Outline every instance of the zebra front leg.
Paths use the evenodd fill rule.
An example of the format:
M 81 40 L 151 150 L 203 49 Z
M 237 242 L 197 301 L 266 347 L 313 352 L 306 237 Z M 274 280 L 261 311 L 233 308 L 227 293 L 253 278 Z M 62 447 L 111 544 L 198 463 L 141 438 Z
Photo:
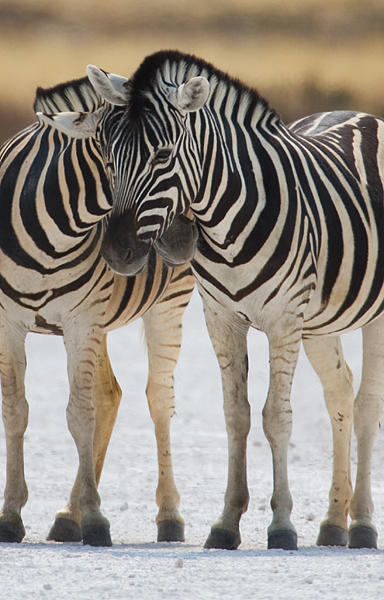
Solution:
M 224 403 L 224 409 L 228 439 L 228 476 L 224 507 L 220 516 L 211 527 L 211 531 L 204 545 L 205 548 L 237 549 L 241 542 L 239 525 L 241 516 L 247 509 L 249 500 L 246 467 L 247 438 L 250 428 L 250 407 L 248 401 L 247 381 L 248 375 L 247 336 L 249 326 L 235 315 L 226 313 L 216 303 L 211 307 L 205 299 L 204 309 L 207 326 L 216 355 L 221 369 Z
M 350 460 L 350 444 L 353 419 L 353 405 L 354 395 L 352 374 L 344 359 L 340 337 L 324 337 L 303 340 L 306 353 L 321 381 L 324 389 L 324 396 L 331 422 L 333 435 L 333 472 L 332 483 L 329 494 L 329 506 L 327 514 L 321 523 L 318 538 L 316 543 L 320 546 L 346 546 L 348 542 L 348 517 L 352 491 Z
M 96 483 L 99 484 L 105 457 L 116 418 L 122 394 L 120 387 L 114 375 L 107 352 L 107 335 L 104 334 L 97 363 L 93 385 L 93 399 L 95 411 L 95 427 L 93 447 Z M 56 513 L 55 521 L 46 539 L 61 542 L 82 541 L 80 525 L 82 515 L 79 506 L 80 484 L 80 473 L 79 470 L 66 507 Z
M 95 314 L 90 306 L 88 312 L 84 307 L 78 321 L 75 317 L 71 322 L 63 324 L 64 340 L 67 352 L 70 395 L 67 410 L 67 418 L 69 430 L 76 444 L 79 458 L 79 469 L 80 483 L 79 506 L 82 515 L 80 526 L 83 543 L 95 546 L 112 546 L 109 522 L 102 514 L 100 510 L 100 498 L 97 489 L 94 461 L 95 410 L 92 396 L 93 390 L 94 376 L 103 336 L 102 328 L 98 323 L 103 323 L 103 314 Z M 93 316 L 94 320 L 88 323 L 88 318 Z
M 290 401 L 291 386 L 299 352 L 301 337 L 301 329 L 298 325 L 287 330 L 287 326 L 280 329 L 275 326 L 273 335 L 268 335 L 270 350 L 270 386 L 268 396 L 263 411 L 263 429 L 271 447 L 273 462 L 274 487 L 271 502 L 271 507 L 273 511 L 273 519 L 268 529 L 268 548 L 273 549 L 279 548 L 288 550 L 297 549 L 297 533 L 290 519 L 292 508 L 292 498 L 289 488 L 287 462 L 288 448 L 292 427 L 292 411 Z
M 159 510 L 156 518 L 157 530 L 157 541 L 185 541 L 184 520 L 179 512 L 180 496 L 174 480 L 171 451 L 170 430 L 171 419 L 174 413 L 175 405 L 173 385 L 173 375 L 179 356 L 182 337 L 182 319 L 185 309 L 191 298 L 194 286 L 194 279 L 191 274 L 186 273 L 186 266 L 176 270 L 166 292 L 165 296 L 143 316 L 143 320 L 148 352 L 149 371 L 146 392 L 151 416 L 154 422 L 158 456 L 158 484 L 156 492 L 156 500 Z
M 349 536 L 349 548 L 377 548 L 377 531 L 372 518 L 374 509 L 371 493 L 371 467 L 374 442 L 378 433 L 383 410 L 384 376 L 384 316 L 362 328 L 363 336 L 363 364 L 361 384 L 354 405 L 354 428 L 357 439 L 357 463 L 356 484 L 350 507 L 351 522 Z
M 21 509 L 27 503 L 28 493 L 24 473 L 24 454 L 23 443 L 24 435 L 28 422 L 28 406 L 25 396 L 25 389 L 24 385 L 26 361 L 24 344 L 25 340 L 25 333 L 0 320 L 0 373 L 2 392 L 2 409 L 5 432 L 7 457 L 6 462 L 6 483 L 4 495 L 4 503 L 0 515 L 0 542 L 21 542 L 26 533 L 21 516 Z

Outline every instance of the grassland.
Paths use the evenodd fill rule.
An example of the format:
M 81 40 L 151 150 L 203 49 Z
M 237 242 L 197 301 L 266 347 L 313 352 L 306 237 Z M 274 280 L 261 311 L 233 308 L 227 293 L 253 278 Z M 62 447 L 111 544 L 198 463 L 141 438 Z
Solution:
M 35 88 L 39 85 L 45 87 L 70 79 L 83 76 L 88 63 L 96 64 L 104 69 L 129 76 L 148 53 L 165 48 L 175 48 L 201 56 L 257 88 L 282 115 L 287 122 L 316 111 L 343 108 L 363 110 L 384 116 L 384 2 L 380 0 L 202 0 L 102 0 L 68 0 L 61 2 L 42 0 L 0 0 L 0 142 L 34 120 L 32 109 Z

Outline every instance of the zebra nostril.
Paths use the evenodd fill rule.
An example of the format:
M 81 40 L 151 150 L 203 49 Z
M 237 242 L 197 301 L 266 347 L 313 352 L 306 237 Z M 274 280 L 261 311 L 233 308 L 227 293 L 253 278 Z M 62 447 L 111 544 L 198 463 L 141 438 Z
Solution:
M 130 262 L 133 258 L 133 250 L 131 248 L 127 248 L 129 249 L 126 249 L 125 261 L 128 262 Z

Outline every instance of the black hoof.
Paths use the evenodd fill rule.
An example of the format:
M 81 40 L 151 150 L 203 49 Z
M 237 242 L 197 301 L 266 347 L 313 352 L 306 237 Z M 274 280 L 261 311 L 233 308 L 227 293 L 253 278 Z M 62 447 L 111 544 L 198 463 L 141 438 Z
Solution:
M 362 526 L 358 526 L 351 529 L 349 533 L 349 548 L 355 549 L 364 548 L 377 548 L 377 533 L 371 528 Z
M 157 526 L 158 527 L 157 542 L 185 542 L 184 525 L 177 521 L 165 521 L 159 522 Z
M 268 534 L 268 549 L 276 549 L 293 550 L 297 550 L 297 534 L 290 530 L 282 530 L 280 531 L 274 531 Z
M 0 522 L 0 542 L 7 543 L 20 543 L 25 536 L 25 532 L 24 527 L 8 522 Z
M 227 530 L 219 529 L 211 529 L 211 532 L 206 541 L 204 545 L 204 549 L 222 549 L 233 550 L 237 549 L 241 542 L 240 535 L 231 531 Z
M 71 520 L 64 518 L 57 518 L 54 523 L 50 530 L 48 535 L 47 540 L 51 541 L 62 542 L 79 542 L 82 540 L 80 528 L 78 524 Z
M 81 531 L 83 543 L 84 545 L 99 546 L 112 546 L 112 543 L 110 535 L 110 528 L 106 526 L 100 525 L 90 526 L 83 527 Z
M 316 542 L 317 546 L 348 546 L 348 531 L 339 526 L 333 525 L 324 525 L 320 527 L 319 535 Z

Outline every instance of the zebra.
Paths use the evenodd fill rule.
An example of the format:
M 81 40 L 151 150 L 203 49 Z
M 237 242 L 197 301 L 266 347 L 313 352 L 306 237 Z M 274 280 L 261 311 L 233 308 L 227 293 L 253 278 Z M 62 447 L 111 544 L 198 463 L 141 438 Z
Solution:
M 68 425 L 79 453 L 79 470 L 67 504 L 57 514 L 47 539 L 59 541 L 80 541 L 92 545 L 111 545 L 109 522 L 100 511 L 100 499 L 97 488 L 121 397 L 121 391 L 110 365 L 106 342 L 107 333 L 142 317 L 148 354 L 149 373 L 146 391 L 157 440 L 159 475 L 156 499 L 159 509 L 156 520 L 159 541 L 184 541 L 184 521 L 178 509 L 180 498 L 173 476 L 170 440 L 170 420 L 174 411 L 173 374 L 179 355 L 182 331 L 182 317 L 193 291 L 194 281 L 189 264 L 166 262 L 153 248 L 146 267 L 135 277 L 121 276 L 111 272 L 99 252 L 106 217 L 111 209 L 113 177 L 101 154 L 99 135 L 85 139 L 71 139 L 47 123 L 38 121 L 6 142 L 0 150 L 0 368 L 7 455 L 7 473 L 3 507 L 0 513 L 0 542 L 20 542 L 26 533 L 20 513 L 28 497 L 23 465 L 23 436 L 28 422 L 28 406 L 25 396 L 24 381 L 26 364 L 24 342 L 28 332 L 62 335 L 67 352 L 70 395 L 67 410 Z M 116 126 L 126 108 L 105 103 L 86 77 L 45 90 L 37 88 L 35 111 L 54 112 L 81 111 L 81 119 L 104 119 L 105 128 Z M 102 73 L 115 90 L 124 88 L 127 78 Z M 165 238 L 171 251 L 174 240 L 172 235 Z M 196 227 L 182 223 L 182 231 Z
M 377 547 L 377 532 L 373 519 L 370 470 L 373 447 L 382 414 L 384 374 L 382 337 L 384 333 L 384 241 L 383 176 L 384 120 L 363 113 L 339 111 L 313 115 L 287 126 L 256 90 L 227 75 L 202 59 L 176 51 L 161 51 L 145 58 L 126 86 L 126 111 L 115 130 L 106 136 L 102 152 L 110 156 L 114 170 L 113 208 L 101 252 L 116 271 L 130 276 L 145 264 L 144 241 L 149 251 L 177 215 L 192 209 L 199 232 L 192 268 L 203 303 L 207 326 L 221 370 L 229 450 L 227 487 L 224 506 L 205 543 L 205 548 L 237 548 L 241 541 L 239 523 L 249 501 L 246 468 L 246 441 L 251 423 L 247 389 L 247 334 L 251 326 L 265 333 L 269 340 L 270 386 L 263 412 L 263 427 L 272 450 L 274 485 L 271 503 L 273 517 L 268 529 L 268 548 L 297 549 L 297 533 L 291 521 L 292 501 L 288 480 L 287 455 L 292 423 L 290 391 L 301 343 L 321 380 L 333 431 L 334 466 L 327 513 L 321 524 L 317 544 Z M 363 366 L 361 386 L 354 401 L 352 375 L 343 355 L 340 334 L 360 328 L 363 335 Z M 129 220 L 141 252 L 122 253 L 115 240 Z M 350 440 L 353 421 L 357 440 L 358 464 L 354 491 L 350 471 Z M 91 82 L 108 101 L 116 103 L 117 92 L 103 93 L 92 68 Z M 66 127 L 58 116 L 57 127 Z

